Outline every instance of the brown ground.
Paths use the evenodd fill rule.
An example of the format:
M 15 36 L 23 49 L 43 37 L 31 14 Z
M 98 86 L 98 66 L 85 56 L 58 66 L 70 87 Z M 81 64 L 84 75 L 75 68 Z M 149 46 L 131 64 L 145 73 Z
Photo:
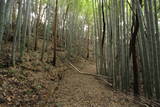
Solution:
M 42 63 L 37 62 L 36 64 L 34 60 L 34 63 L 28 63 L 31 64 L 31 65 L 27 65 L 27 61 L 25 64 L 20 65 L 21 69 L 23 68 L 23 72 L 24 73 L 20 74 L 21 70 L 14 74 L 14 70 L 13 73 L 5 74 L 5 78 L 4 75 L 0 73 L 0 78 L 4 80 L 2 84 L 1 85 L 1 94 L 0 98 L 4 100 L 5 102 L 1 104 L 0 103 L 0 107 L 35 107 L 141 107 L 140 105 L 133 102 L 129 100 L 127 96 L 123 94 L 115 92 L 113 92 L 112 88 L 107 86 L 103 81 L 99 80 L 92 76 L 88 75 L 81 74 L 65 64 L 59 62 L 57 67 L 52 67 L 52 65 L 47 64 L 45 65 Z M 77 63 L 82 71 L 83 72 L 95 73 L 95 65 L 92 63 L 84 62 L 80 62 L 82 63 Z M 35 65 L 38 67 L 33 67 L 31 66 Z M 41 66 L 44 66 L 48 68 L 44 68 Z M 12 69 L 14 68 L 10 68 L 8 69 Z
M 6 59 L 0 59 L 0 107 L 141 107 L 140 105 L 130 101 L 130 97 L 118 92 L 114 92 L 111 87 L 107 86 L 103 81 L 97 79 L 93 76 L 81 74 L 74 70 L 72 67 L 66 66 L 66 63 L 60 61 L 63 60 L 58 58 L 56 67 L 51 66 L 52 52 L 53 51 L 49 51 L 49 53 L 45 54 L 44 58 L 44 62 L 40 61 L 41 50 L 37 51 L 38 52 L 30 51 L 29 53 L 25 53 L 22 64 L 17 64 L 17 66 L 13 68 L 13 67 L 4 66 Z M 94 63 L 89 61 L 81 60 L 81 62 L 74 62 L 75 65 L 78 66 L 81 71 L 90 73 L 95 74 L 96 67 Z M 63 53 L 57 55 L 64 56 Z
M 101 80 L 97 80 L 95 77 L 87 75 L 81 74 L 73 70 L 69 70 L 65 72 L 65 76 L 64 77 L 60 83 L 59 88 L 59 90 L 57 90 L 55 96 L 56 100 L 55 100 L 57 105 L 58 105 L 61 107 L 142 107 L 140 105 L 128 100 L 127 96 L 123 94 L 114 92 L 113 91 L 110 87 L 106 86 Z M 82 70 L 82 72 L 96 73 L 95 72 L 95 65 L 91 64 L 87 65 L 87 62 Z

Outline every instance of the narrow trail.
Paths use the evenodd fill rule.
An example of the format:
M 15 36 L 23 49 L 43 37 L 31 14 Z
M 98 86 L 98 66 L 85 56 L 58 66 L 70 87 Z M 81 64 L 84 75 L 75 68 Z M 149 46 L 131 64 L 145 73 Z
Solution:
M 69 70 L 65 72 L 64 76 L 59 85 L 59 87 L 55 94 L 55 99 L 56 105 L 64 107 L 143 107 L 127 99 L 127 97 L 122 94 L 114 92 L 112 89 L 112 88 L 105 86 L 105 84 L 101 81 L 97 79 L 93 76 L 85 75 L 79 73 L 73 70 Z M 82 72 L 93 73 L 95 73 L 95 65 L 86 65 L 82 70 Z

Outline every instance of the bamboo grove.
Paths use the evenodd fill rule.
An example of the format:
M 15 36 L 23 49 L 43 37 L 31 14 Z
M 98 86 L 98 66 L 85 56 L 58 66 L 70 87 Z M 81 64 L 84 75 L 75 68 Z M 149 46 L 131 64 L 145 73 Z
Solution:
M 49 44 L 52 44 L 51 48 L 53 55 L 51 61 L 53 65 L 56 65 L 57 48 L 61 47 L 65 49 L 66 54 L 65 58 L 70 59 L 80 57 L 88 58 L 92 57 L 96 60 L 97 73 L 103 75 L 107 76 L 115 89 L 128 93 L 133 91 L 134 95 L 137 96 L 142 95 L 148 98 L 159 100 L 160 98 L 160 49 L 159 26 L 159 18 L 160 0 L 0 0 L 0 57 L 3 57 L 7 54 L 9 54 L 10 65 L 14 66 L 18 63 L 23 61 L 24 54 L 30 51 L 34 51 L 41 50 L 41 61 L 45 61 L 45 55 L 49 49 Z M 5 46 L 10 39 L 10 49 L 6 51 Z M 94 48 L 94 58 L 90 52 L 90 48 Z M 39 44 L 43 43 L 39 48 Z
M 103 0 L 99 1 L 97 0 L 93 0 L 94 25 L 96 42 L 96 52 L 97 72 L 101 74 L 109 76 L 112 81 L 113 87 L 122 91 L 127 92 L 132 89 L 134 91 L 134 95 L 143 95 L 149 98 L 158 99 L 160 98 L 160 79 L 159 81 L 160 75 L 160 52 L 159 24 L 158 26 L 159 20 L 159 0 Z
M 0 3 L 0 38 L 1 56 L 6 55 L 6 51 L 5 46 L 7 40 L 11 40 L 11 47 L 9 51 L 9 55 L 11 62 L 9 64 L 15 66 L 17 62 L 23 62 L 23 57 L 25 53 L 31 50 L 37 51 L 39 49 L 38 44 L 42 43 L 43 44 L 40 49 L 41 51 L 41 60 L 44 61 L 44 55 L 47 51 L 50 43 L 52 44 L 53 54 L 52 63 L 56 66 L 56 51 L 58 46 L 65 48 L 67 52 L 67 58 L 79 56 L 87 57 L 86 52 L 88 49 L 84 48 L 89 46 L 87 42 L 89 37 L 85 38 L 86 35 L 89 35 L 89 31 L 87 29 L 88 24 L 87 20 L 89 20 L 89 15 L 84 11 L 83 11 L 81 6 L 86 5 L 86 2 L 70 0 L 1 0 Z M 90 13 L 92 12 L 90 8 Z

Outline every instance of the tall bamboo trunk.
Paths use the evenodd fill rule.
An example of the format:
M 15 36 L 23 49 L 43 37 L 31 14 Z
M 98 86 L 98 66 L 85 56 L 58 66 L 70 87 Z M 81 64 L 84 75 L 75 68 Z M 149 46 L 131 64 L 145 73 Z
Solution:
M 0 0 L 0 53 L 1 51 L 2 41 L 4 33 L 4 23 L 5 17 L 4 19 L 5 15 L 5 0 Z
M 20 31 L 21 32 L 20 28 L 21 30 L 21 26 L 22 12 L 22 1 L 19 2 L 18 14 L 16 22 L 16 28 L 14 37 L 13 41 L 12 50 L 12 65 L 15 66 L 16 62 L 16 54 L 17 42 L 17 38 L 19 35 Z
M 34 50 L 36 51 L 37 50 L 38 42 L 39 30 L 40 20 L 42 7 L 42 0 L 40 0 L 39 9 L 38 16 L 36 20 L 37 20 L 36 23 L 36 33 L 35 31 L 36 35 L 35 33 L 35 39 Z
M 54 39 L 54 43 L 53 56 L 53 66 L 57 65 L 56 64 L 56 54 L 57 40 L 57 18 L 58 14 L 57 16 L 58 12 L 58 0 L 56 0 L 55 14 L 53 28 L 53 33 Z
M 134 90 L 134 95 L 136 96 L 140 94 L 139 91 L 139 75 L 138 66 L 137 55 L 136 44 L 136 40 L 138 35 L 139 27 L 139 22 L 137 10 L 136 8 L 136 13 L 133 14 L 133 19 L 132 17 L 133 23 L 131 31 L 131 35 L 130 48 L 130 55 L 132 55 L 133 67 L 134 85 L 133 84 Z M 142 0 L 140 0 L 140 6 L 142 4 Z

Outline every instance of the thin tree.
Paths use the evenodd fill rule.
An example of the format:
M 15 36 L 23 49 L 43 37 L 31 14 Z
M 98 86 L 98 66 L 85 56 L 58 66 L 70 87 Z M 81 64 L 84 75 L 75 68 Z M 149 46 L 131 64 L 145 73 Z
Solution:
M 5 18 L 4 19 L 5 15 L 5 0 L 0 0 L 0 53 L 1 51 L 2 39 L 3 39 L 4 33 L 4 24 L 5 20 L 4 22 Z
M 55 14 L 54 19 L 53 29 L 54 43 L 53 56 L 53 63 L 52 61 L 54 67 L 56 64 L 56 54 L 57 40 L 57 23 L 58 9 L 58 0 L 56 0 Z

